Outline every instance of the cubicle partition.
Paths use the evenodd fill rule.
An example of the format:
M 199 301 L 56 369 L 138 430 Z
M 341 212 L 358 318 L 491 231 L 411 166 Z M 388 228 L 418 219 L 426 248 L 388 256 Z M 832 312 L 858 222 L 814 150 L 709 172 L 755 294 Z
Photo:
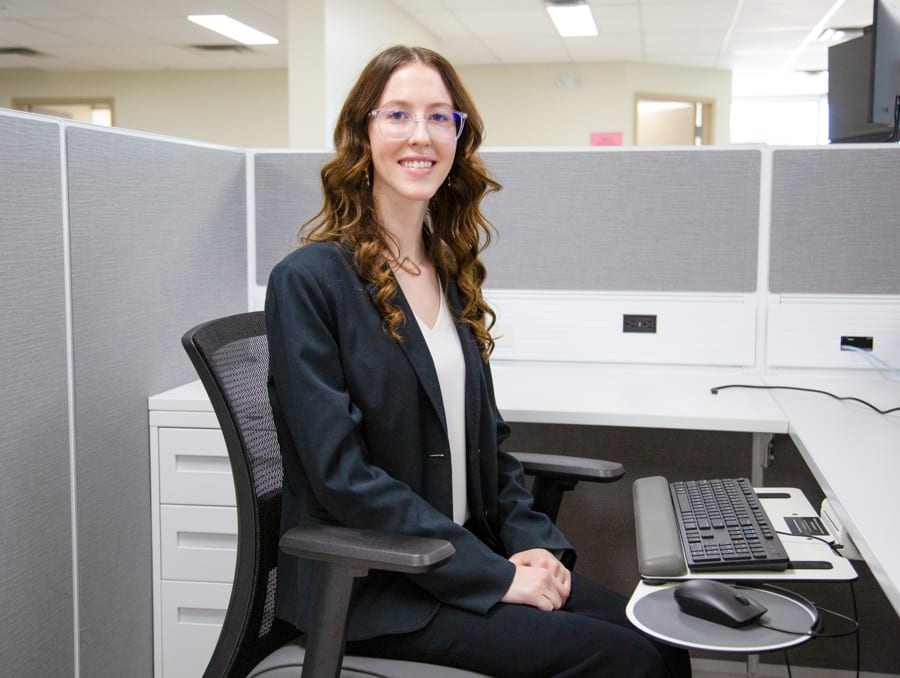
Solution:
M 254 154 L 251 165 L 254 173 L 254 212 L 256 286 L 265 287 L 270 272 L 274 265 L 299 244 L 299 233 L 302 225 L 314 216 L 322 205 L 322 198 L 319 170 L 329 155 L 323 152 L 261 152 Z
M 761 150 L 708 148 L 672 150 L 486 150 L 482 155 L 504 189 L 484 200 L 484 212 L 495 228 L 492 244 L 483 256 L 488 269 L 487 295 L 498 314 L 496 360 L 556 360 L 562 353 L 569 361 L 753 366 L 756 347 L 756 300 L 760 213 Z M 297 243 L 297 231 L 322 205 L 318 170 L 327 156 L 321 153 L 260 153 L 255 154 L 256 244 L 257 285 L 264 286 L 271 267 Z M 657 333 L 622 335 L 624 315 L 656 315 Z
M 152 658 L 150 636 L 152 614 L 151 583 L 149 452 L 146 396 L 197 378 L 179 344 L 185 330 L 206 319 L 246 310 L 246 184 L 244 151 L 74 127 L 66 129 L 73 335 L 78 573 L 82 676 L 148 675 Z
M 495 360 L 557 360 L 561 354 L 571 361 L 614 364 L 662 364 L 744 366 L 754 365 L 758 244 L 759 240 L 761 154 L 759 149 L 706 149 L 673 149 L 497 151 L 484 154 L 492 171 L 505 188 L 485 200 L 485 213 L 497 229 L 496 240 L 486 252 L 488 296 L 498 313 L 497 333 L 502 335 Z M 651 333 L 622 333 L 626 315 L 653 316 L 657 328 Z
M 872 354 L 893 365 L 900 365 L 900 192 L 897 187 L 900 170 L 900 149 L 895 145 L 857 145 L 822 148 L 778 149 L 773 152 L 770 274 L 768 284 L 769 324 L 766 365 L 771 368 L 814 368 L 865 369 L 873 367 L 864 355 L 840 350 L 841 336 L 864 336 L 874 338 Z
M 70 675 L 73 664 L 73 597 L 70 495 L 69 415 L 67 381 L 63 210 L 61 198 L 60 129 L 53 121 L 0 115 L 0 351 L 2 371 L 0 394 L 0 601 L 0 665 L 5 675 Z M 53 638 L 54 650 L 48 651 L 47 638 Z
M 196 378 L 180 346 L 180 334 L 203 319 L 247 310 L 246 152 L 3 112 L 0 116 L 0 240 L 3 378 L 0 437 L 0 503 L 3 513 L 0 530 L 0 638 L 3 675 L 108 677 L 147 676 L 152 674 L 151 538 L 147 396 Z

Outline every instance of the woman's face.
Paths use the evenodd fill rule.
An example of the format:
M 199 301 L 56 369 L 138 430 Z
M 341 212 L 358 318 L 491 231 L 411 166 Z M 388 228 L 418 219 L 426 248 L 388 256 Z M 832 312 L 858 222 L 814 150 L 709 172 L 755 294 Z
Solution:
M 421 121 L 429 118 L 440 122 L 453 108 L 453 101 L 439 73 L 434 67 L 418 63 L 412 63 L 399 67 L 390 77 L 378 101 L 377 108 L 383 111 L 381 122 L 374 117 L 370 118 L 368 130 L 373 162 L 374 174 L 372 181 L 373 194 L 382 209 L 411 202 L 421 203 L 424 208 L 446 179 L 452 166 L 457 144 L 455 136 L 448 140 L 432 138 L 432 125 Z M 407 119 L 406 126 L 410 125 L 408 118 L 416 119 L 406 135 L 406 127 L 396 121 Z M 398 125 L 404 138 L 388 138 L 398 136 Z

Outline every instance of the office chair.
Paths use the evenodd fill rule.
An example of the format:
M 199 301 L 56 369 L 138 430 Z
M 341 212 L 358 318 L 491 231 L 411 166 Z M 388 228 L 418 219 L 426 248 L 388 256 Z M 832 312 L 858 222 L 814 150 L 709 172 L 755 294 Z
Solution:
M 476 678 L 479 674 L 448 667 L 364 657 L 344 656 L 345 627 L 353 579 L 375 569 L 413 573 L 434 569 L 453 555 L 453 546 L 445 540 L 385 534 L 333 526 L 297 527 L 286 532 L 279 541 L 282 471 L 281 453 L 267 390 L 268 352 L 264 312 L 250 312 L 208 321 L 188 331 L 181 340 L 209 396 L 226 442 L 235 485 L 238 526 L 237 555 L 232 593 L 219 638 L 203 678 L 284 677 L 302 677 Z M 519 454 L 527 473 L 534 475 L 535 504 L 555 520 L 563 494 L 581 481 L 612 482 L 625 475 L 621 463 L 549 455 Z M 318 576 L 310 632 L 301 638 L 296 628 L 274 616 L 277 550 L 318 561 Z

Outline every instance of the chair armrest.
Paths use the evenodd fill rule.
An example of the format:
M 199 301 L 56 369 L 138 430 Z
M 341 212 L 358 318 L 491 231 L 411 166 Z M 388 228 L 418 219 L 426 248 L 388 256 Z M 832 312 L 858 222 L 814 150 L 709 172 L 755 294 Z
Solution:
M 283 534 L 279 543 L 281 549 L 289 554 L 304 558 L 338 564 L 353 569 L 375 569 L 406 573 L 421 573 L 437 568 L 455 554 L 455 548 L 447 540 L 404 535 L 383 533 L 337 526 L 320 525 L 292 528 Z
M 454 555 L 455 550 L 450 542 L 440 539 L 392 534 L 328 525 L 293 527 L 284 533 L 279 542 L 280 549 L 291 555 L 318 561 L 312 585 L 312 598 L 309 611 L 305 655 L 301 678 L 339 676 L 346 639 L 346 624 L 354 580 L 367 574 L 370 568 L 411 574 L 424 572 L 437 568 Z
M 617 481 L 624 476 L 625 470 L 621 463 L 587 458 L 561 455 L 518 452 L 509 452 L 522 463 L 526 474 L 566 480 L 597 482 L 604 483 Z

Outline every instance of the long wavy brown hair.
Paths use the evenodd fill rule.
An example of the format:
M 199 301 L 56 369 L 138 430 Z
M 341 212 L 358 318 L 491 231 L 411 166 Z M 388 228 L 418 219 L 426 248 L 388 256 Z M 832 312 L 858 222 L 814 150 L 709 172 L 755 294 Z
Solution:
M 402 310 L 392 302 L 399 288 L 386 255 L 389 236 L 378 221 L 369 178 L 372 156 L 368 133 L 370 111 L 374 109 L 390 77 L 399 67 L 411 63 L 419 63 L 435 67 L 451 95 L 454 108 L 468 114 L 456 151 L 449 177 L 430 200 L 424 226 L 424 238 L 427 255 L 444 278 L 455 279 L 463 301 L 459 319 L 470 327 L 486 361 L 495 346 L 490 331 L 496 316 L 483 297 L 482 286 L 487 273 L 479 255 L 490 242 L 493 227 L 483 214 L 480 207 L 483 197 L 502 188 L 491 176 L 477 152 L 483 138 L 483 122 L 471 98 L 451 64 L 435 51 L 419 47 L 393 46 L 376 55 L 364 69 L 350 92 L 340 113 L 334 132 L 335 155 L 322 167 L 321 177 L 324 199 L 322 209 L 301 228 L 301 242 L 339 242 L 353 252 L 355 266 L 361 277 L 376 286 L 375 302 L 384 319 L 386 330 L 396 339 L 401 340 L 399 329 L 405 320 Z

